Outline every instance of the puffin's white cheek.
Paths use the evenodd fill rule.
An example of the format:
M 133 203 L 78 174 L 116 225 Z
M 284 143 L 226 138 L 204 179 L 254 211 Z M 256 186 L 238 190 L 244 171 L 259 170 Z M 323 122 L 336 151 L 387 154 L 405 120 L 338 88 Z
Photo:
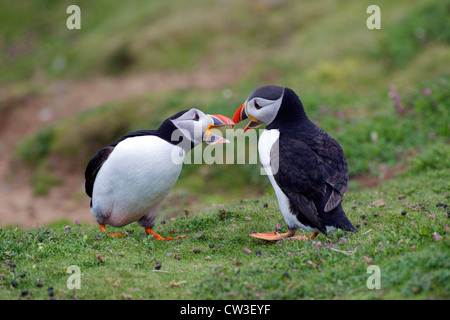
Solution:
M 265 123 L 268 123 L 272 121 L 273 116 L 272 111 L 270 106 L 268 106 L 262 109 L 258 110 L 260 115 L 260 116 L 259 120 Z
M 207 125 L 206 125 L 201 122 L 196 122 L 193 128 L 193 140 L 200 143 L 202 142 L 206 131 L 207 131 Z

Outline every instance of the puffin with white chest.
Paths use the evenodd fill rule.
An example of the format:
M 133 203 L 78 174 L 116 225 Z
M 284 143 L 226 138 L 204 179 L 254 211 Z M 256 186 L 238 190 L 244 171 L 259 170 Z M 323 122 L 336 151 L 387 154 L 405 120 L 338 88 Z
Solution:
M 312 232 L 311 240 L 320 232 L 326 234 L 329 230 L 340 229 L 357 232 L 357 230 L 348 219 L 341 205 L 342 198 L 347 188 L 348 178 L 348 169 L 343 150 L 339 143 L 308 119 L 300 100 L 294 91 L 288 88 L 276 86 L 264 86 L 255 90 L 235 113 L 233 120 L 236 123 L 248 118 L 253 120 L 245 127 L 244 132 L 266 124 L 266 128 L 260 136 L 258 143 L 258 150 L 261 162 L 275 191 L 281 212 L 287 225 L 288 232 L 281 234 L 275 232 L 250 234 L 254 237 L 266 240 L 278 240 L 284 238 L 294 237 L 298 239 L 307 239 L 303 236 L 295 236 L 296 229 L 302 228 Z
M 159 240 L 171 240 L 173 237 L 163 238 L 152 230 L 156 216 L 165 198 L 178 179 L 186 153 L 198 144 L 205 142 L 212 144 L 229 143 L 227 140 L 211 133 L 211 129 L 227 125 L 234 125 L 230 118 L 220 115 L 208 115 L 195 108 L 188 110 L 184 110 L 165 120 L 157 130 L 143 130 L 130 133 L 98 151 L 88 164 L 85 173 L 85 191 L 91 198 L 91 210 L 102 230 L 112 237 L 119 237 L 120 233 L 110 235 L 106 230 L 105 225 L 120 227 L 136 221 L 145 228 L 146 233 Z

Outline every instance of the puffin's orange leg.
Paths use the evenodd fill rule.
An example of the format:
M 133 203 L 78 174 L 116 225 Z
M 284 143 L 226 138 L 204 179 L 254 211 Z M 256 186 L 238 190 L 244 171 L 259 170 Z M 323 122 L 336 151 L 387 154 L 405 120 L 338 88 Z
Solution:
M 311 241 L 312 240 L 319 234 L 318 232 L 314 232 L 310 237 Z
M 150 228 L 146 228 L 145 230 L 148 235 L 152 235 L 154 239 L 158 240 L 162 240 L 167 241 L 179 238 L 185 238 L 186 236 L 187 235 L 183 235 L 175 237 L 170 237 L 164 238 L 159 235 L 156 233 Z
M 105 224 L 101 224 L 100 227 L 101 230 L 105 232 L 106 232 L 106 234 L 110 237 L 117 238 L 121 236 L 127 236 L 126 234 L 118 233 L 114 233 L 111 235 L 106 229 Z
M 283 233 L 281 234 L 277 232 L 257 233 L 253 233 L 248 236 L 268 241 L 274 241 L 281 240 L 285 238 L 294 238 L 300 240 L 306 240 L 308 239 L 304 236 L 300 235 L 298 236 L 294 236 L 296 232 L 292 231 L 288 231 L 287 233 Z

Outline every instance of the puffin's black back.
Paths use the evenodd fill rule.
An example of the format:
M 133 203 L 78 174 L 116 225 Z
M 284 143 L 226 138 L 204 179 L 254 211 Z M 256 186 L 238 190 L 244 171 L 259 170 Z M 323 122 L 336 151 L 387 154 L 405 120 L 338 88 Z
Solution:
M 129 133 L 125 135 L 116 141 L 103 148 L 95 154 L 88 164 L 85 171 L 85 190 L 88 196 L 92 198 L 93 186 L 98 172 L 103 164 L 108 158 L 118 144 L 128 138 L 151 135 L 156 136 L 172 144 L 176 145 L 180 144 L 183 138 L 179 136 L 179 140 L 172 140 L 172 134 L 177 129 L 171 120 L 178 118 L 188 110 L 183 110 L 165 120 L 157 130 L 141 130 Z M 191 148 L 193 147 L 193 143 L 191 143 Z
M 115 146 L 122 141 L 128 138 L 140 136 L 153 135 L 159 137 L 164 140 L 172 144 L 177 145 L 181 142 L 182 138 L 178 140 L 172 140 L 172 134 L 177 128 L 171 120 L 176 119 L 189 110 L 183 110 L 172 116 L 164 121 L 157 130 L 141 130 L 129 133 L 125 135 L 118 140 L 110 144 L 109 146 Z

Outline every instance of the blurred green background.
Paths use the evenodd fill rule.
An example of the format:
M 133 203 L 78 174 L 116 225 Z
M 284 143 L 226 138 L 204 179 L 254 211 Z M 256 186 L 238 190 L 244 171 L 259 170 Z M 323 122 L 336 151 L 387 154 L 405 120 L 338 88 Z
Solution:
M 133 130 L 157 128 L 164 119 L 182 109 L 197 107 L 208 113 L 217 113 L 232 117 L 235 111 L 255 88 L 269 84 L 291 87 L 299 95 L 311 120 L 340 142 L 347 158 L 351 178 L 350 191 L 364 187 L 370 179 L 380 179 L 414 164 L 418 171 L 437 166 L 448 167 L 449 147 L 450 1 L 375 1 L 381 9 L 381 30 L 369 30 L 366 26 L 368 1 L 285 1 L 266 0 L 244 1 L 106 1 L 25 1 L 1 0 L 0 8 L 0 172 L 3 176 L 0 196 L 5 202 L 17 188 L 29 188 L 34 192 L 29 205 L 38 197 L 50 196 L 53 189 L 65 189 L 63 195 L 73 201 L 86 201 L 83 186 L 85 165 L 97 150 Z M 248 198 L 272 191 L 268 179 L 260 175 L 258 165 L 202 165 L 185 165 L 180 178 L 163 209 L 169 215 L 182 214 L 184 209 Z M 68 30 L 66 8 L 74 3 L 81 8 L 81 30 Z

